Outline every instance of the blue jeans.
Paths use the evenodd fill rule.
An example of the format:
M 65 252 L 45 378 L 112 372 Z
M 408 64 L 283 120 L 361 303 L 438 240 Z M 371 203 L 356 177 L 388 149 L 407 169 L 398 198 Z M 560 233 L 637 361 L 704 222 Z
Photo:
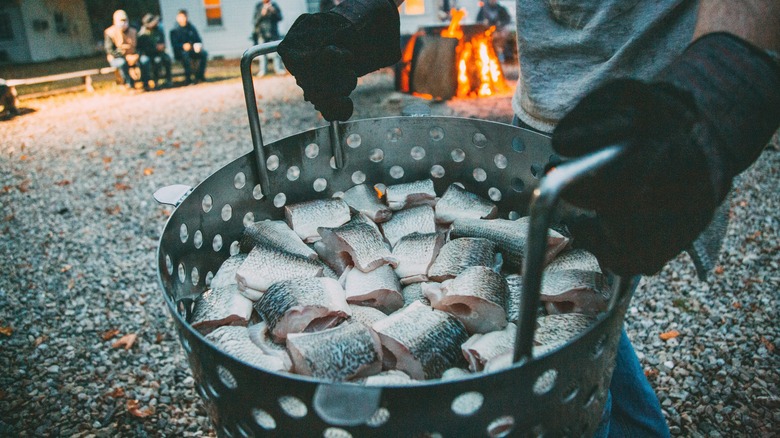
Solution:
M 594 437 L 598 438 L 639 437 L 669 437 L 670 433 L 662 412 L 660 404 L 645 375 L 625 330 L 623 328 L 617 349 L 616 360 L 609 391 L 602 418 Z M 533 128 L 524 123 L 515 115 L 513 125 L 539 133 L 548 134 Z
M 109 64 L 113 67 L 117 68 L 124 82 L 130 87 L 134 87 L 135 82 L 130 74 L 130 66 L 124 57 L 118 57 L 109 61 Z M 150 73 L 150 58 L 145 55 L 141 55 L 138 60 L 138 64 L 141 74 L 141 80 L 145 87 L 146 86 Z
M 196 60 L 198 61 L 198 68 L 195 74 L 195 81 L 203 81 L 204 79 L 207 62 L 207 53 L 205 50 L 201 50 L 198 54 L 193 51 L 182 51 L 180 55 L 180 60 L 183 66 L 185 75 L 185 79 L 187 83 L 190 83 L 192 79 L 192 62 Z

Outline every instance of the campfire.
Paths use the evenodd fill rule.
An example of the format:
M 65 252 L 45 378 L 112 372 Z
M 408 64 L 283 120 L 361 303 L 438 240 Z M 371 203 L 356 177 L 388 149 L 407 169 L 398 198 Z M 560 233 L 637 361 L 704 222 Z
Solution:
M 397 82 L 399 90 L 429 99 L 444 100 L 455 97 L 466 98 L 489 96 L 508 90 L 500 63 L 493 47 L 492 35 L 495 30 L 494 26 L 489 27 L 481 24 L 460 25 L 466 14 L 465 10 L 452 10 L 452 22 L 446 27 L 440 26 L 423 28 L 413 35 L 404 49 Z

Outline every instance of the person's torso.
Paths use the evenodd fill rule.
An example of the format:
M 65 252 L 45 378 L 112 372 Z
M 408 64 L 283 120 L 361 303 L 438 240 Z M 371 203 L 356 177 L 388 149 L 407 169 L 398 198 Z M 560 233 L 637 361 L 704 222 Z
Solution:
M 133 54 L 136 52 L 137 42 L 137 34 L 135 28 L 129 27 L 123 32 L 118 26 L 112 26 L 105 30 L 110 37 L 118 51 L 124 55 Z
M 518 49 L 521 72 L 513 102 L 514 111 L 522 121 L 537 129 L 550 132 L 556 123 L 587 93 L 610 79 L 628 77 L 648 80 L 679 55 L 691 40 L 695 23 L 697 0 L 598 0 L 590 1 L 568 0 L 517 0 L 517 17 Z
M 198 42 L 199 39 L 194 28 L 191 24 L 187 23 L 187 25 L 183 26 L 177 25 L 173 30 L 175 38 L 182 44 L 185 43 L 191 43 Z

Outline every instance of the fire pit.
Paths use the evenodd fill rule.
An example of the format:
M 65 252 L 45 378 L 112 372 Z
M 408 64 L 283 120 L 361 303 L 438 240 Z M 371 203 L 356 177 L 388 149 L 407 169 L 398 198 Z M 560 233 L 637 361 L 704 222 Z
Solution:
M 396 71 L 398 76 L 396 82 L 400 91 L 435 100 L 445 100 L 455 97 L 463 98 L 495 95 L 508 90 L 500 63 L 493 46 L 492 35 L 496 27 L 481 24 L 459 25 L 466 12 L 453 10 L 453 20 L 449 26 L 435 26 L 423 27 L 411 37 L 404 50 L 400 66 Z

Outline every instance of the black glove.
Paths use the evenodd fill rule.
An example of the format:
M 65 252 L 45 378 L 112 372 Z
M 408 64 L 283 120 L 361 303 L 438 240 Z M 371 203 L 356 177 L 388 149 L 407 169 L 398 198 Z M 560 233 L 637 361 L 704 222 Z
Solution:
M 297 83 L 304 91 L 304 99 L 314 104 L 326 120 L 346 120 L 352 115 L 353 105 L 348 96 L 357 84 L 357 78 L 380 68 L 394 64 L 400 59 L 400 21 L 397 8 L 391 0 L 352 0 L 344 2 L 327 12 L 301 15 L 295 22 L 279 46 L 278 51 L 287 69 L 296 79 Z
M 731 34 L 717 33 L 704 36 L 693 43 L 651 83 L 626 79 L 609 82 L 583 98 L 572 111 L 563 118 L 553 133 L 552 142 L 556 152 L 567 157 L 576 157 L 612 144 L 623 143 L 629 147 L 620 160 L 562 193 L 564 199 L 574 205 L 596 211 L 596 217 L 581 218 L 568 224 L 577 244 L 594 253 L 605 267 L 620 275 L 651 274 L 660 270 L 667 261 L 689 246 L 710 222 L 715 209 L 728 193 L 733 177 L 745 169 L 757 158 L 780 123 L 780 66 L 766 53 Z

